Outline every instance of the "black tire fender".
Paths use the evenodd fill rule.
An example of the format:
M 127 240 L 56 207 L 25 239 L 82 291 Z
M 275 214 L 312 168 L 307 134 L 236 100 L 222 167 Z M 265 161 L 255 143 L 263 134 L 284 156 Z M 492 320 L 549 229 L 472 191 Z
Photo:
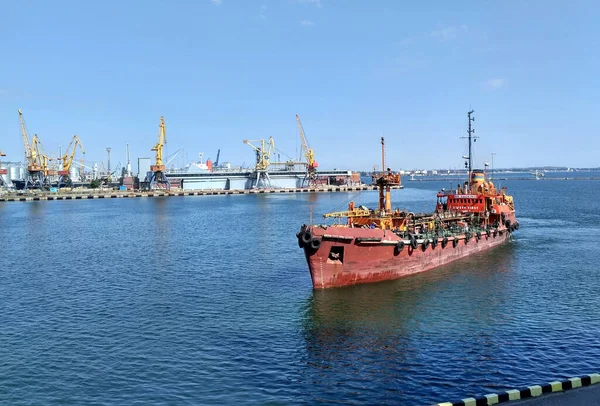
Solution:
M 296 235 L 298 242 L 298 244 L 299 248 L 303 248 L 304 246 L 304 244 L 301 238 L 302 233 L 297 233 Z
M 397 256 L 400 252 L 402 252 L 405 246 L 405 244 L 403 240 L 399 240 L 401 241 L 398 241 L 394 248 L 394 251 Z
M 445 248 L 448 243 L 448 238 L 446 237 L 444 237 L 441 243 L 441 247 L 444 248 Z
M 453 248 L 456 248 L 458 245 L 458 240 L 455 236 L 452 242 Z
M 319 239 L 312 239 L 310 242 L 310 247 L 315 250 L 318 250 L 320 248 L 321 244 L 321 240 Z
M 312 240 L 313 239 L 312 232 L 308 230 L 305 230 L 301 235 L 301 241 L 305 244 L 309 244 Z
M 412 248 L 415 249 L 416 249 L 418 245 L 417 240 L 412 234 L 411 237 L 411 243 L 410 243 Z
M 430 242 L 429 239 L 425 239 L 422 244 L 422 248 L 424 252 L 428 247 Z

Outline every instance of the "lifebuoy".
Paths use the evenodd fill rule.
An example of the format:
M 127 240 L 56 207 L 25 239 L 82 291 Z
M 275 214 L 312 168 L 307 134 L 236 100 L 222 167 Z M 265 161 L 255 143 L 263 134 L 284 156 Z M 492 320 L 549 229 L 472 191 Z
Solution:
M 397 255 L 404 249 L 405 244 L 403 240 L 399 240 L 394 248 L 394 252 L 396 256 Z
M 318 250 L 320 248 L 321 244 L 321 240 L 319 239 L 312 239 L 310 242 L 310 247 L 315 250 Z
M 425 251 L 429 245 L 430 242 L 429 239 L 425 239 L 422 244 L 422 248 L 424 252 Z
M 456 248 L 458 244 L 458 240 L 457 237 L 454 237 L 453 242 L 452 241 L 453 248 Z
M 441 243 L 441 247 L 444 248 L 446 247 L 444 246 L 446 246 L 448 242 L 448 238 L 446 237 L 444 237 Z
M 301 239 L 304 244 L 306 244 L 310 243 L 312 239 L 312 235 L 311 231 L 307 230 L 303 232 L 301 236 Z

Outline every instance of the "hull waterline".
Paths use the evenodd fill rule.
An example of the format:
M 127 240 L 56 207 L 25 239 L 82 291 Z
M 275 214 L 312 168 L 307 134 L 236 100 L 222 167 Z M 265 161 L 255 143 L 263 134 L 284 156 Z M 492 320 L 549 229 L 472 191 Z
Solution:
M 502 244 L 510 238 L 510 231 L 504 228 L 488 235 L 484 233 L 479 239 L 476 234 L 467 239 L 465 235 L 445 238 L 437 238 L 437 244 L 432 237 L 424 244 L 425 239 L 417 240 L 413 243 L 409 240 L 403 240 L 390 231 L 331 227 L 312 227 L 306 226 L 304 232 L 309 231 L 315 239 L 320 239 L 320 246 L 316 249 L 309 244 L 303 244 L 314 289 L 321 289 L 392 280 L 427 271 L 443 265 Z M 397 247 L 399 241 L 404 241 L 404 248 L 399 251 Z

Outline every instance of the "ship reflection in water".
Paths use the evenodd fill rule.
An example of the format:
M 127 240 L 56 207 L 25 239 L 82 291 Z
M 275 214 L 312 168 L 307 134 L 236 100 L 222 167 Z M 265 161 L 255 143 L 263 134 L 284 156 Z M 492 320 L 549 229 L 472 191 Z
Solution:
M 512 280 L 513 243 L 502 246 L 432 271 L 393 281 L 325 290 L 315 290 L 307 302 L 304 320 L 304 332 L 308 367 L 306 380 L 314 385 L 319 400 L 332 401 L 341 386 L 347 388 L 346 394 L 356 401 L 390 401 L 423 404 L 424 400 L 433 402 L 445 397 L 458 382 L 465 382 L 478 380 L 478 376 L 470 372 L 468 360 L 479 359 L 478 373 L 496 374 L 498 369 L 497 359 L 502 353 L 502 341 L 508 339 L 501 334 L 496 336 L 504 323 L 510 323 L 510 301 L 505 298 L 505 288 Z M 437 364 L 445 375 L 436 378 L 422 366 Z M 428 382 L 430 393 L 422 394 L 423 382 Z

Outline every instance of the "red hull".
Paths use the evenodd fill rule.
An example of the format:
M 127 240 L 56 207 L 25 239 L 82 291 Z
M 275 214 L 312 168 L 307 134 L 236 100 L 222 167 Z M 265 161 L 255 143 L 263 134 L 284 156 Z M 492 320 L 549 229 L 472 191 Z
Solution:
M 453 241 L 454 237 L 449 237 L 447 245 L 442 249 L 442 238 L 438 239 L 436 248 L 429 244 L 424 251 L 419 239 L 417 247 L 413 249 L 408 240 L 399 254 L 395 244 L 402 239 L 389 230 L 339 227 L 325 227 L 315 226 L 304 229 L 311 232 L 313 237 L 321 240 L 320 246 L 316 249 L 311 248 L 309 244 L 303 244 L 314 288 L 320 289 L 396 279 L 426 271 L 501 244 L 507 240 L 510 234 L 508 230 L 501 228 L 498 233 L 489 235 L 483 234 L 479 240 L 475 235 L 466 243 L 464 235 L 457 236 L 458 242 L 455 247 Z M 367 239 L 382 240 L 371 242 Z

